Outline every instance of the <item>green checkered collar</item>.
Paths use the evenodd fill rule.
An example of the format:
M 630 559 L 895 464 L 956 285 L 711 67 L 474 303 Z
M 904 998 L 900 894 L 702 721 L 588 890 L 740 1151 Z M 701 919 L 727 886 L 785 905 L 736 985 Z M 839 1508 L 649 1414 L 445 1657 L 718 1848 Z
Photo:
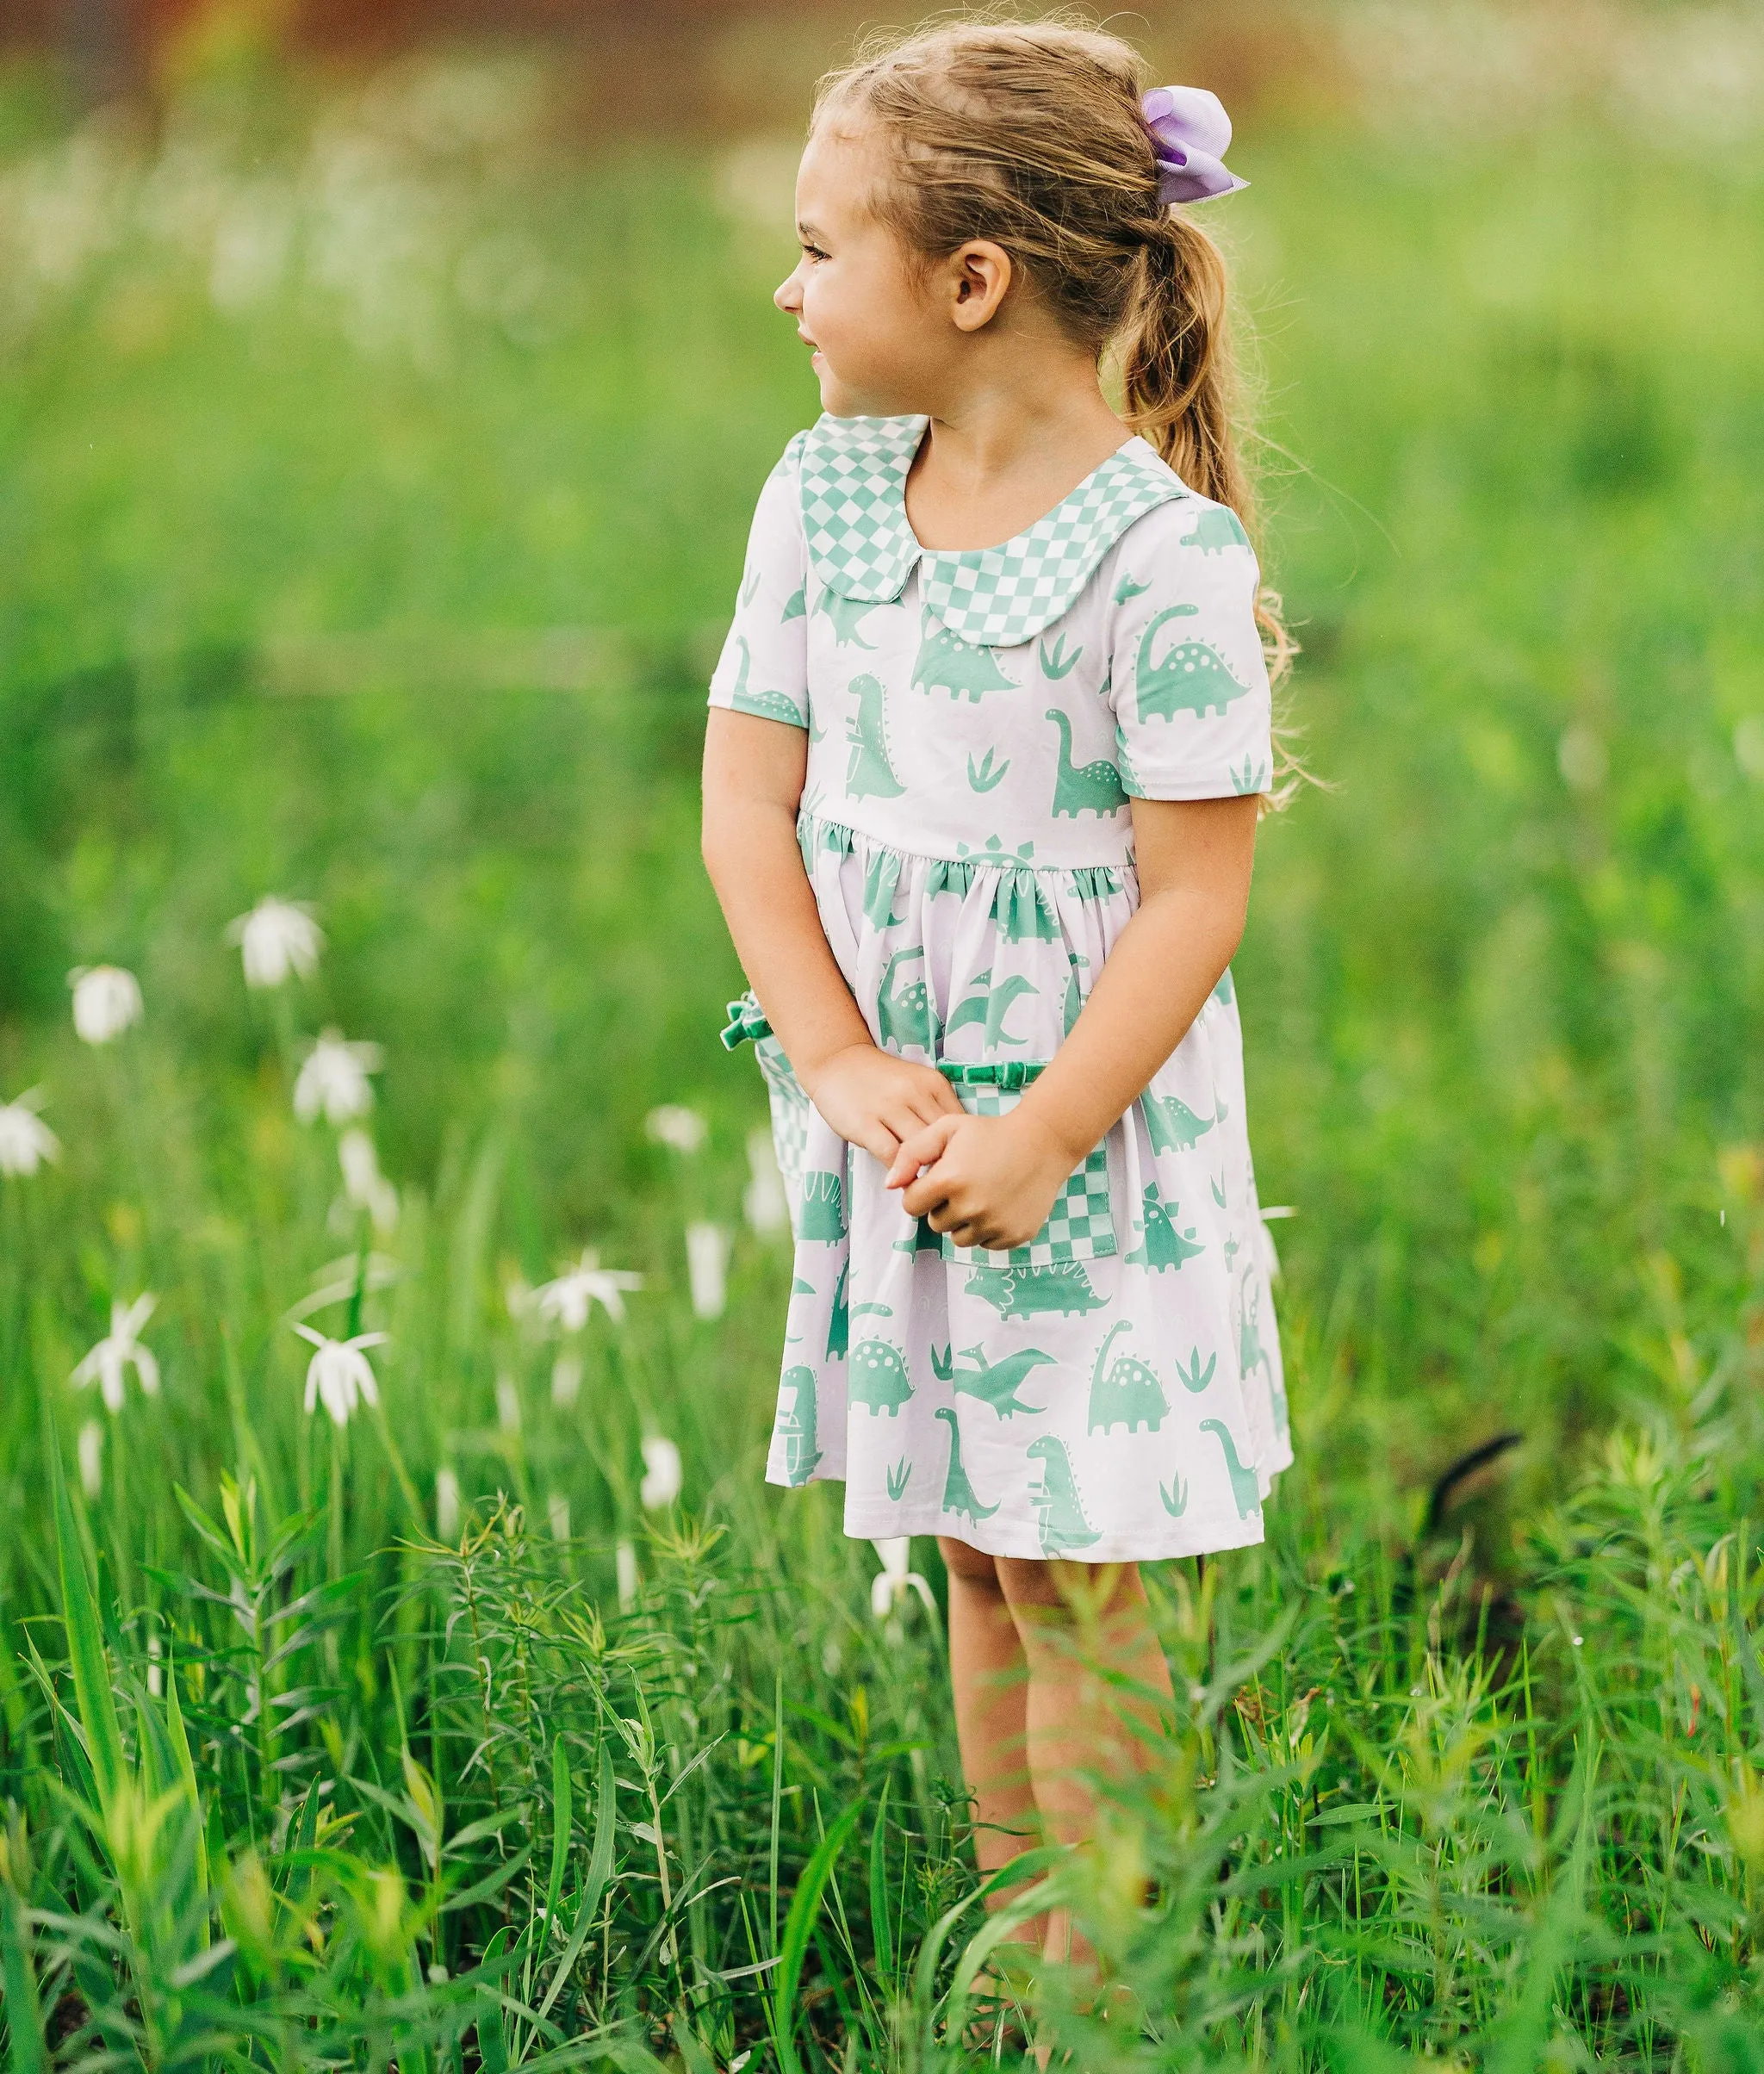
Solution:
M 1165 502 L 1192 494 L 1143 438 L 1131 438 L 1035 525 L 999 546 L 971 551 L 923 549 L 912 532 L 904 505 L 904 483 L 929 421 L 924 416 L 839 419 L 824 415 L 802 436 L 800 469 L 802 511 L 810 558 L 821 583 L 844 597 L 880 604 L 898 598 L 914 566 L 920 565 L 924 599 L 953 634 L 972 645 L 1013 646 L 1032 639 L 1065 613 L 1109 550 L 1137 519 Z

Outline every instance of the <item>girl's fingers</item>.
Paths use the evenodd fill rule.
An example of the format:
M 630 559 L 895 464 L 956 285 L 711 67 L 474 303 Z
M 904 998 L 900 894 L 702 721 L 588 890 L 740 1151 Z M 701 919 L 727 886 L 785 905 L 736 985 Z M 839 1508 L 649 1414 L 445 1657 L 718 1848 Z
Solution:
M 879 1118 L 873 1122 L 869 1133 L 860 1141 L 863 1149 L 887 1165 L 896 1162 L 900 1150 L 900 1135 L 890 1127 L 885 1120 Z
M 934 1164 L 943 1154 L 957 1125 L 965 1120 L 959 1110 L 955 1115 L 941 1116 L 918 1128 L 903 1133 L 899 1147 L 886 1177 L 886 1186 L 901 1187 L 916 1180 L 919 1168 Z

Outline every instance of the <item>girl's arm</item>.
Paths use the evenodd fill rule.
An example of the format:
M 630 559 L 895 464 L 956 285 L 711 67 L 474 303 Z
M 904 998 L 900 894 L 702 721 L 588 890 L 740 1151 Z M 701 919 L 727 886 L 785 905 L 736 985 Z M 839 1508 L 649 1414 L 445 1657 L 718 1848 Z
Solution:
M 941 1117 L 903 1141 L 887 1177 L 888 1186 L 904 1188 L 905 1208 L 964 1245 L 1003 1250 L 1028 1244 L 1044 1223 L 1062 1184 L 1141 1092 L 1178 1045 L 1229 964 L 1243 933 L 1250 885 L 1258 801 L 1252 796 L 1181 801 L 1132 800 L 1141 904 L 1106 960 L 1071 1033 L 1015 1109 L 1003 1118 Z
M 704 766 L 702 853 L 743 970 L 801 1084 L 824 1119 L 840 1135 L 888 1163 L 904 1139 L 960 1106 L 946 1079 L 933 1068 L 904 1061 L 877 1047 L 829 948 L 798 849 L 795 826 L 806 771 L 807 735 L 799 729 L 746 714 L 713 708 L 709 716 Z

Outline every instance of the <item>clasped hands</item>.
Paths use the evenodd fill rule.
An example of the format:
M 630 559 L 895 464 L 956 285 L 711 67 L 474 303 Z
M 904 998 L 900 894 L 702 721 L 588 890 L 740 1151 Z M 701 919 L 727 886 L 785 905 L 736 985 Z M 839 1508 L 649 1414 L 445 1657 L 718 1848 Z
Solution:
M 963 1111 L 949 1082 L 935 1068 L 904 1060 L 868 1044 L 838 1051 L 816 1071 L 807 1091 L 823 1118 L 842 1137 L 871 1152 L 887 1166 L 886 1186 L 902 1190 L 904 1208 L 962 1246 L 1002 1251 L 1028 1244 L 1045 1223 L 1062 1185 L 1084 1155 L 1064 1145 L 1023 1104 L 1003 1117 L 972 1116 Z

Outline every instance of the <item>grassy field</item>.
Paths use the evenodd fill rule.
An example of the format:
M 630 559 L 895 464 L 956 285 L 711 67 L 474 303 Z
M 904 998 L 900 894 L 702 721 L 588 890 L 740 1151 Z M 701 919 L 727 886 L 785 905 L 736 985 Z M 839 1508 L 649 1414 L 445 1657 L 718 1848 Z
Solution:
M 742 1214 L 760 1084 L 715 1038 L 737 974 L 695 855 L 701 692 L 759 481 L 815 401 L 793 338 L 767 301 L 787 247 L 760 219 L 769 152 L 566 151 L 528 65 L 425 61 L 346 90 L 257 71 L 190 80 L 155 145 L 63 121 L 28 76 L 0 94 L 0 1102 L 38 1088 L 59 1158 L 0 1179 L 0 1976 L 10 2068 L 416 2067 L 954 2068 L 980 1930 L 935 1620 L 915 1597 L 874 1618 L 872 1550 L 842 1537 L 836 1491 L 762 1486 L 788 1247 Z M 1265 832 L 1240 989 L 1263 1199 L 1287 1205 L 1279 1299 L 1299 1450 L 1259 1549 L 1152 1580 L 1180 1694 L 1165 1750 L 1093 1865 L 1053 1865 L 1122 1987 L 1106 2023 L 1042 1984 L 1047 2034 L 1085 2070 L 1764 2067 L 1764 632 L 1761 632 L 1760 170 L 1752 145 L 1642 178 L 1633 137 L 1585 112 L 1501 139 L 1498 177 L 1471 138 L 1313 117 L 1245 129 L 1247 193 L 1221 213 L 1260 341 L 1271 563 L 1306 644 L 1293 706 L 1320 788 Z M 329 1027 L 383 1048 L 365 1130 L 396 1206 L 339 1165 L 340 1129 L 293 1107 L 310 1043 Z M 267 892 L 312 903 L 328 941 L 314 977 L 248 991 L 226 926 Z M 300 1321 L 339 1340 L 369 1332 L 377 1394 L 344 1426 L 307 1409 Z M 158 1390 L 69 1383 L 114 1314 L 149 1291 Z M 109 962 L 139 976 L 143 1019 L 102 1047 L 75 1037 L 67 974 Z M 644 1282 L 573 1330 L 532 1296 L 588 1248 Z M 727 1291 L 688 1280 L 688 1226 L 730 1235 Z M 645 1130 L 662 1102 L 707 1121 L 695 1152 Z M 1435 1489 L 1468 1449 L 1508 1431 L 1498 1469 Z

